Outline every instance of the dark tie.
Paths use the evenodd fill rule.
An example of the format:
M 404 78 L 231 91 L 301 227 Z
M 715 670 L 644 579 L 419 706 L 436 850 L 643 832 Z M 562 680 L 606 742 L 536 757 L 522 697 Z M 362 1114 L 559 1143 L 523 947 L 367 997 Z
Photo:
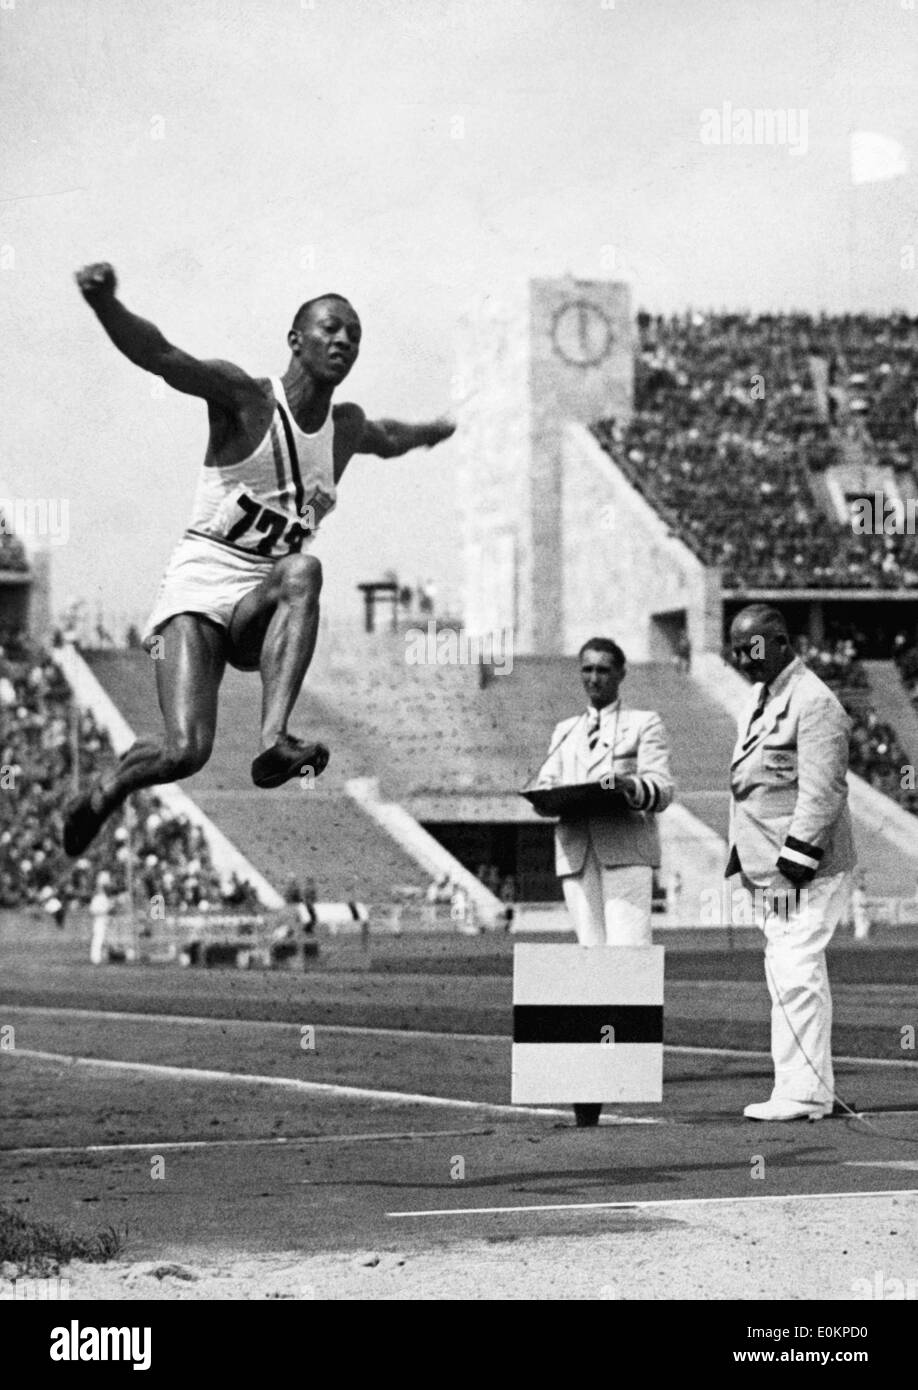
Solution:
M 588 745 L 591 752 L 595 751 L 600 738 L 600 712 L 597 708 L 590 711 L 590 721 L 588 725 Z
M 755 728 L 758 722 L 762 717 L 770 695 L 770 691 L 768 686 L 764 684 L 759 701 L 751 717 L 744 744 L 746 747 L 755 737 L 757 732 Z

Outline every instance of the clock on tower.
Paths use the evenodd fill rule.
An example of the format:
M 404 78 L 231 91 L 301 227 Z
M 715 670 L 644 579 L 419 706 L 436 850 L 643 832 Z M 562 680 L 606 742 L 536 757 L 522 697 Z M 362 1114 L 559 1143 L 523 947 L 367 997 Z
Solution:
M 605 313 L 593 303 L 585 299 L 568 300 L 553 316 L 551 334 L 554 351 L 568 364 L 580 367 L 595 367 L 608 356 L 613 346 L 613 332 L 611 322 Z

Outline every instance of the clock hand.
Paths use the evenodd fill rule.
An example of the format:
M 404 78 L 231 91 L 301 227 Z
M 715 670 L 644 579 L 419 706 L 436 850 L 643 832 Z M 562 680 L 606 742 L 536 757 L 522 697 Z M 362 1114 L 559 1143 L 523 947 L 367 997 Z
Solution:
M 588 313 L 586 306 L 582 304 L 578 306 L 578 317 L 580 341 L 581 350 L 586 354 L 589 346 L 587 335 Z

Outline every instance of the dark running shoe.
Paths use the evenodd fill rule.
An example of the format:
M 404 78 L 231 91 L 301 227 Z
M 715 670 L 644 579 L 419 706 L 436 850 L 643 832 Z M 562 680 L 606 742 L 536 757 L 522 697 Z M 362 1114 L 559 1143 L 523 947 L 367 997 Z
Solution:
M 598 1125 L 602 1107 L 601 1104 L 583 1103 L 573 1105 L 576 1127 L 593 1127 Z
M 323 743 L 306 743 L 289 735 L 282 735 L 272 748 L 264 751 L 255 758 L 251 768 L 252 780 L 258 788 L 273 789 L 300 775 L 308 769 L 317 777 L 326 769 L 330 756 L 328 748 Z
M 65 807 L 63 834 L 63 847 L 69 857 L 78 857 L 95 838 L 107 818 L 109 813 L 107 809 L 97 810 L 93 804 L 94 790 L 73 799 Z

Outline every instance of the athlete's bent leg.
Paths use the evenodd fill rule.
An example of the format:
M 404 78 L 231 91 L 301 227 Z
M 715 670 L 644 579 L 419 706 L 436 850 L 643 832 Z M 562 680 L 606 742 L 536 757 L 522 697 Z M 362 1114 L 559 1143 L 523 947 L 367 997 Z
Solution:
M 230 626 L 230 658 L 244 666 L 259 663 L 263 685 L 261 733 L 261 753 L 252 764 L 253 780 L 261 787 L 277 787 L 309 767 L 315 776 L 324 770 L 329 754 L 323 743 L 305 743 L 289 735 L 286 726 L 314 652 L 318 629 L 322 571 L 320 561 L 311 554 L 295 554 L 280 559 L 269 577 L 238 604 Z
M 202 767 L 210 756 L 216 724 L 218 690 L 225 666 L 224 637 L 219 627 L 193 614 L 181 614 L 171 619 L 160 631 L 164 639 L 163 656 L 156 661 L 157 692 L 165 726 L 164 736 L 159 742 L 149 738 L 139 740 L 123 755 L 113 775 L 100 778 L 88 792 L 71 803 L 65 817 L 64 848 L 72 856 L 82 852 L 98 832 L 105 820 L 136 790 L 189 777 Z

